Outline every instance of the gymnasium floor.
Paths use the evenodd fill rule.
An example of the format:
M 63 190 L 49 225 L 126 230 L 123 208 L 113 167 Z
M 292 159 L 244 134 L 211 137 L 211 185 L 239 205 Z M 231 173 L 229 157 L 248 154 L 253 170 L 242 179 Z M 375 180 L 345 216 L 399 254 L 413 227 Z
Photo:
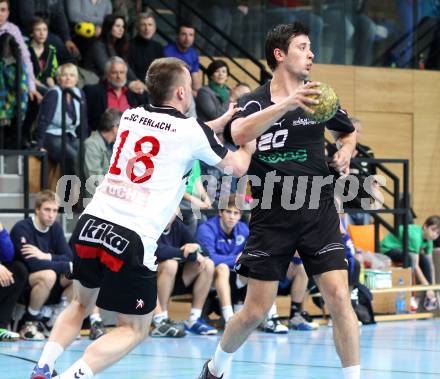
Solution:
M 255 332 L 244 346 L 235 356 L 230 373 L 223 379 L 279 379 L 284 378 L 307 379 L 342 379 L 338 360 L 332 342 L 332 329 L 323 325 L 319 330 L 312 332 L 291 332 L 287 335 L 279 336 Z M 388 322 L 362 327 L 361 345 L 362 369 L 362 379 L 440 379 L 440 319 L 435 320 Z M 95 378 L 100 379 L 142 379 L 165 378 L 196 379 L 205 360 L 215 351 L 218 337 L 203 337 L 190 335 L 182 339 L 149 339 L 116 365 Z M 0 379 L 28 379 L 33 364 L 25 359 L 37 359 L 44 342 L 29 342 L 21 341 L 13 343 L 0 343 Z M 57 362 L 56 369 L 62 371 L 81 355 L 82 350 L 88 345 L 89 340 L 83 337 L 72 345 Z

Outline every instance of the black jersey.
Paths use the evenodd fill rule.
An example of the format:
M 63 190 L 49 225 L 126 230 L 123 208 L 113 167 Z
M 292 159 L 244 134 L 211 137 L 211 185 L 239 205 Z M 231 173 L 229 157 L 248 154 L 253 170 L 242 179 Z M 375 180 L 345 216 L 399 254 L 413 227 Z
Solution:
M 325 127 L 331 130 L 347 133 L 351 133 L 355 130 L 347 115 L 342 109 L 338 109 L 336 115 L 326 123 L 319 123 L 309 117 L 302 109 L 298 108 L 285 114 L 259 137 L 257 139 L 257 148 L 254 154 L 247 175 L 254 175 L 260 178 L 262 186 L 252 186 L 252 194 L 258 198 L 262 190 L 266 174 L 275 170 L 277 176 L 284 178 L 288 176 L 296 177 L 307 176 L 310 183 L 314 176 L 327 177 L 330 173 L 326 159 L 324 145 L 324 133 Z M 236 113 L 231 122 L 235 119 L 248 116 L 274 104 L 271 100 L 270 87 L 270 81 L 250 93 L 240 98 L 238 104 L 243 110 Z M 230 123 L 225 130 L 225 138 L 231 140 Z M 283 181 L 275 183 L 274 192 L 282 190 Z M 331 186 L 326 188 L 323 192 L 329 193 Z

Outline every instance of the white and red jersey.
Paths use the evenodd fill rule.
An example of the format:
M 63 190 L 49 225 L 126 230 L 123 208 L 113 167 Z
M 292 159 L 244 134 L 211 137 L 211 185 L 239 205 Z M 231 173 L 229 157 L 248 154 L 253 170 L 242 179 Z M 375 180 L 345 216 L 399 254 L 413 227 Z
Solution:
M 195 160 L 202 160 L 210 165 L 217 165 L 227 154 L 227 149 L 221 145 L 213 132 L 207 125 L 200 123 L 194 118 L 187 118 L 174 108 L 149 105 L 128 110 L 123 113 L 114 147 L 109 170 L 84 213 L 93 215 L 133 230 L 141 236 L 157 241 L 181 201 L 185 188 L 186 179 Z

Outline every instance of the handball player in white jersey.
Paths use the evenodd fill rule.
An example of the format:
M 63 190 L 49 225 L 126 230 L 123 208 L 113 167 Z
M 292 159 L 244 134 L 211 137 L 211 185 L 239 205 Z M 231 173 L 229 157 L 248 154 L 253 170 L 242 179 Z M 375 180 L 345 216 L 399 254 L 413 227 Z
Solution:
M 100 308 L 117 312 L 117 327 L 88 346 L 82 357 L 56 378 L 65 379 L 89 379 L 119 360 L 140 343 L 148 334 L 153 310 L 156 304 L 156 242 L 173 214 L 181 199 L 185 188 L 185 182 L 193 163 L 197 159 L 221 168 L 231 167 L 235 176 L 242 176 L 247 170 L 255 145 L 251 143 L 234 152 L 229 151 L 218 141 L 210 127 L 184 115 L 191 103 L 191 75 L 185 63 L 177 58 L 162 58 L 153 62 L 148 71 L 146 79 L 151 104 L 126 111 L 122 117 L 114 147 L 109 171 L 79 220 L 72 237 L 72 246 L 75 250 L 72 277 L 74 281 L 74 300 L 58 317 L 40 358 L 31 375 L 31 379 L 47 379 L 51 377 L 56 360 L 78 335 L 84 318 L 88 316 L 96 303 Z M 216 128 L 221 120 L 215 120 L 211 127 Z

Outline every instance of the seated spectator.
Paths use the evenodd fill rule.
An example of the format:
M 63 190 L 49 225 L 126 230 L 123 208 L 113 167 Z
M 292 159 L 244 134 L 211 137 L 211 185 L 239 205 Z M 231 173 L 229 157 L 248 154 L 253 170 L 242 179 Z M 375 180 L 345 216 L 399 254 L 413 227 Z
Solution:
M 350 64 L 364 66 L 370 66 L 373 58 L 373 47 L 376 31 L 376 26 L 374 22 L 366 13 L 367 1 L 327 0 L 323 8 L 323 19 L 329 30 L 324 33 L 324 43 L 332 47 L 332 55 L 330 59 L 330 63 L 337 64 Z M 353 58 L 347 59 L 347 51 L 351 47 L 354 51 Z
M 121 16 L 126 20 L 128 25 L 127 30 L 130 36 L 134 36 L 134 26 L 137 15 L 143 12 L 143 6 L 147 2 L 140 0 L 112 0 L 113 8 L 113 14 Z
M 24 323 L 20 331 L 20 335 L 23 339 L 34 340 L 41 340 L 45 337 L 39 329 L 39 323 L 42 319 L 41 310 L 53 290 L 58 291 L 62 290 L 67 299 L 71 301 L 71 281 L 64 276 L 71 271 L 72 259 L 72 251 L 67 243 L 61 226 L 56 220 L 58 213 L 59 204 L 56 194 L 48 189 L 36 194 L 35 205 L 35 217 L 25 219 L 15 224 L 11 231 L 11 238 L 14 245 L 16 255 L 22 259 L 29 271 L 29 284 L 31 288 L 29 304 L 22 319 Z
M 18 0 L 18 5 L 20 25 L 26 32 L 29 36 L 32 30 L 30 29 L 33 18 L 40 17 L 48 21 L 49 28 L 48 43 L 54 45 L 57 51 L 58 57 L 61 64 L 66 63 L 74 63 L 80 56 L 79 50 L 71 38 L 67 17 L 65 12 L 63 0 Z
M 242 251 L 249 235 L 249 229 L 247 225 L 240 221 L 242 214 L 241 210 L 237 208 L 235 195 L 230 195 L 226 209 L 219 210 L 219 214 L 200 225 L 197 231 L 197 240 L 204 250 L 214 262 L 215 267 L 214 278 L 214 282 L 221 308 L 221 315 L 226 323 L 233 315 L 233 304 L 237 304 L 244 301 L 245 291 L 244 289 L 247 283 L 247 278 L 238 276 L 233 269 L 238 256 Z
M 85 150 L 84 163 L 85 174 L 87 179 L 94 175 L 100 177 L 101 179 L 96 178 L 98 183 L 98 185 L 109 169 L 113 146 L 116 138 L 120 120 L 122 113 L 117 109 L 109 108 L 102 115 L 96 131 L 93 131 L 91 135 L 85 140 L 84 145 Z M 96 191 L 94 186 L 92 194 Z M 86 188 L 90 191 L 92 189 Z
M 20 335 L 14 332 L 9 329 L 9 324 L 12 318 L 13 311 L 18 299 L 24 288 L 28 278 L 28 273 L 26 268 L 23 263 L 14 259 L 14 247 L 8 233 L 0 222 L 0 341 L 14 341 L 19 339 Z
M 15 125 L 23 120 L 28 106 L 28 78 L 25 65 L 21 61 L 21 54 L 17 43 L 12 35 L 8 33 L 5 33 L 0 36 L 0 150 L 6 146 L 14 146 L 18 149 L 21 148 Z M 18 92 L 17 83 L 19 83 L 19 87 L 20 93 Z M 2 140 L 5 135 L 5 141 Z
M 290 295 L 291 299 L 291 304 L 288 325 L 290 329 L 301 330 L 315 330 L 319 328 L 319 324 L 313 321 L 310 315 L 303 308 L 304 302 L 306 298 L 308 283 L 308 277 L 306 273 L 301 259 L 297 253 L 296 253 L 289 265 L 286 277 L 283 281 L 279 283 L 278 295 Z
M 251 90 L 250 86 L 246 83 L 237 83 L 235 87 L 231 89 L 230 94 L 230 99 L 229 99 L 231 103 L 237 103 L 238 99 L 242 96 L 246 94 L 251 92 Z
M 164 49 L 164 57 L 174 57 L 183 60 L 189 67 L 192 79 L 193 96 L 196 96 L 201 86 L 199 54 L 193 46 L 195 38 L 195 30 L 193 26 L 189 24 L 183 23 L 179 25 L 176 37 L 176 42 L 168 44 Z
M 9 0 L 0 0 L 0 36 L 5 33 L 8 33 L 13 36 L 17 44 L 18 44 L 21 55 L 22 62 L 24 63 L 28 77 L 28 82 L 27 83 L 29 90 L 29 94 L 30 100 L 37 100 L 39 103 L 42 99 L 42 95 L 37 91 L 36 86 L 35 77 L 31 60 L 29 52 L 23 38 L 23 36 L 19 28 L 14 24 L 8 21 L 9 13 Z
M 119 56 L 125 59 L 127 58 L 128 46 L 125 30 L 125 20 L 121 17 L 113 15 L 107 15 L 104 19 L 101 36 L 93 44 L 84 57 L 83 64 L 85 68 L 94 72 L 100 77 L 105 76 L 107 62 L 113 57 Z M 144 82 L 137 79 L 135 74 L 131 68 L 127 65 L 126 76 L 129 82 L 129 88 L 140 95 L 146 91 L 146 86 Z
M 79 126 L 87 130 L 87 125 L 81 125 L 81 122 L 87 119 L 81 116 L 80 102 L 74 99 L 70 93 L 63 95 L 63 90 L 70 89 L 77 96 L 83 98 L 84 96 L 81 90 L 76 87 L 78 80 L 78 71 L 76 66 L 70 63 L 59 66 L 57 77 L 58 85 L 51 89 L 47 92 L 40 107 L 37 123 L 36 138 L 38 148 L 47 150 L 49 158 L 56 163 L 60 163 L 63 155 L 62 148 L 62 103 L 64 102 L 66 113 L 65 117 L 66 135 L 65 170 L 64 174 L 71 175 L 75 174 L 75 164 L 78 153 L 79 145 L 79 141 L 76 130 Z
M 201 164 L 199 160 L 194 161 L 184 194 L 180 204 L 180 207 L 182 211 L 183 218 L 183 222 L 189 227 L 190 233 L 194 235 L 196 232 L 197 226 L 200 219 L 206 220 L 206 216 L 200 213 L 201 210 L 207 210 L 212 208 L 212 202 L 201 180 Z
M 105 63 L 104 77 L 103 81 L 95 85 L 89 85 L 84 87 L 84 91 L 86 96 L 88 123 L 90 126 L 91 130 L 96 130 L 100 118 L 107 108 L 116 108 L 121 112 L 139 106 L 148 102 L 147 93 L 139 94 L 131 91 L 127 84 L 127 65 L 123 59 L 119 57 L 112 57 Z
M 67 17 L 74 30 L 75 25 L 83 23 L 91 23 L 94 27 L 94 37 L 98 38 L 101 34 L 103 21 L 105 16 L 111 14 L 113 10 L 111 0 L 76 0 L 74 1 L 66 1 L 65 4 Z M 74 31 L 73 40 L 78 47 L 82 55 L 84 56 L 88 48 L 90 48 L 94 38 L 88 37 L 84 37 Z
M 400 226 L 398 237 L 390 233 L 381 241 L 380 248 L 380 252 L 386 254 L 393 262 L 406 264 L 409 263 L 418 283 L 424 285 L 435 284 L 435 271 L 432 257 L 433 245 L 433 241 L 439 237 L 440 233 L 440 216 L 429 216 L 422 226 L 413 224 L 408 225 L 408 238 L 409 262 L 403 262 L 404 258 L 403 249 L 403 226 Z M 429 290 L 426 292 L 425 307 L 428 311 L 436 308 L 437 304 L 434 291 Z
M 205 256 L 199 244 L 195 243 L 195 239 L 184 224 L 174 216 L 165 229 L 158 241 L 158 246 L 156 251 L 156 255 L 158 263 L 157 278 L 157 288 L 159 301 L 162 312 L 155 315 L 153 319 L 153 323 L 156 328 L 163 322 L 168 322 L 168 304 L 171 294 L 177 294 L 192 293 L 192 308 L 188 319 L 185 323 L 185 329 L 190 332 L 202 335 L 210 335 L 217 334 L 217 330 L 204 322 L 201 318 L 203 306 L 208 295 L 213 278 L 214 270 L 214 264 L 211 259 Z
M 196 111 L 199 119 L 203 121 L 210 121 L 219 117 L 227 111 L 230 103 L 230 90 L 226 83 L 229 76 L 229 66 L 222 60 L 214 60 L 208 67 L 206 72 L 209 79 L 208 85 L 200 88 L 197 94 L 196 101 Z
M 153 39 L 156 32 L 156 22 L 152 13 L 142 13 L 137 16 L 136 25 L 137 35 L 129 42 L 128 59 L 128 63 L 130 67 L 132 67 L 135 74 L 138 79 L 143 82 L 145 79 L 147 70 L 154 59 L 163 57 L 163 48 L 161 44 Z
M 315 62 L 321 62 L 320 57 L 322 42 L 324 23 L 321 13 L 320 3 L 315 0 L 304 1 L 292 0 L 268 0 L 268 5 L 266 11 L 267 18 L 270 28 L 274 25 L 282 23 L 286 24 L 298 21 L 307 26 L 310 30 L 311 48 L 313 52 Z

